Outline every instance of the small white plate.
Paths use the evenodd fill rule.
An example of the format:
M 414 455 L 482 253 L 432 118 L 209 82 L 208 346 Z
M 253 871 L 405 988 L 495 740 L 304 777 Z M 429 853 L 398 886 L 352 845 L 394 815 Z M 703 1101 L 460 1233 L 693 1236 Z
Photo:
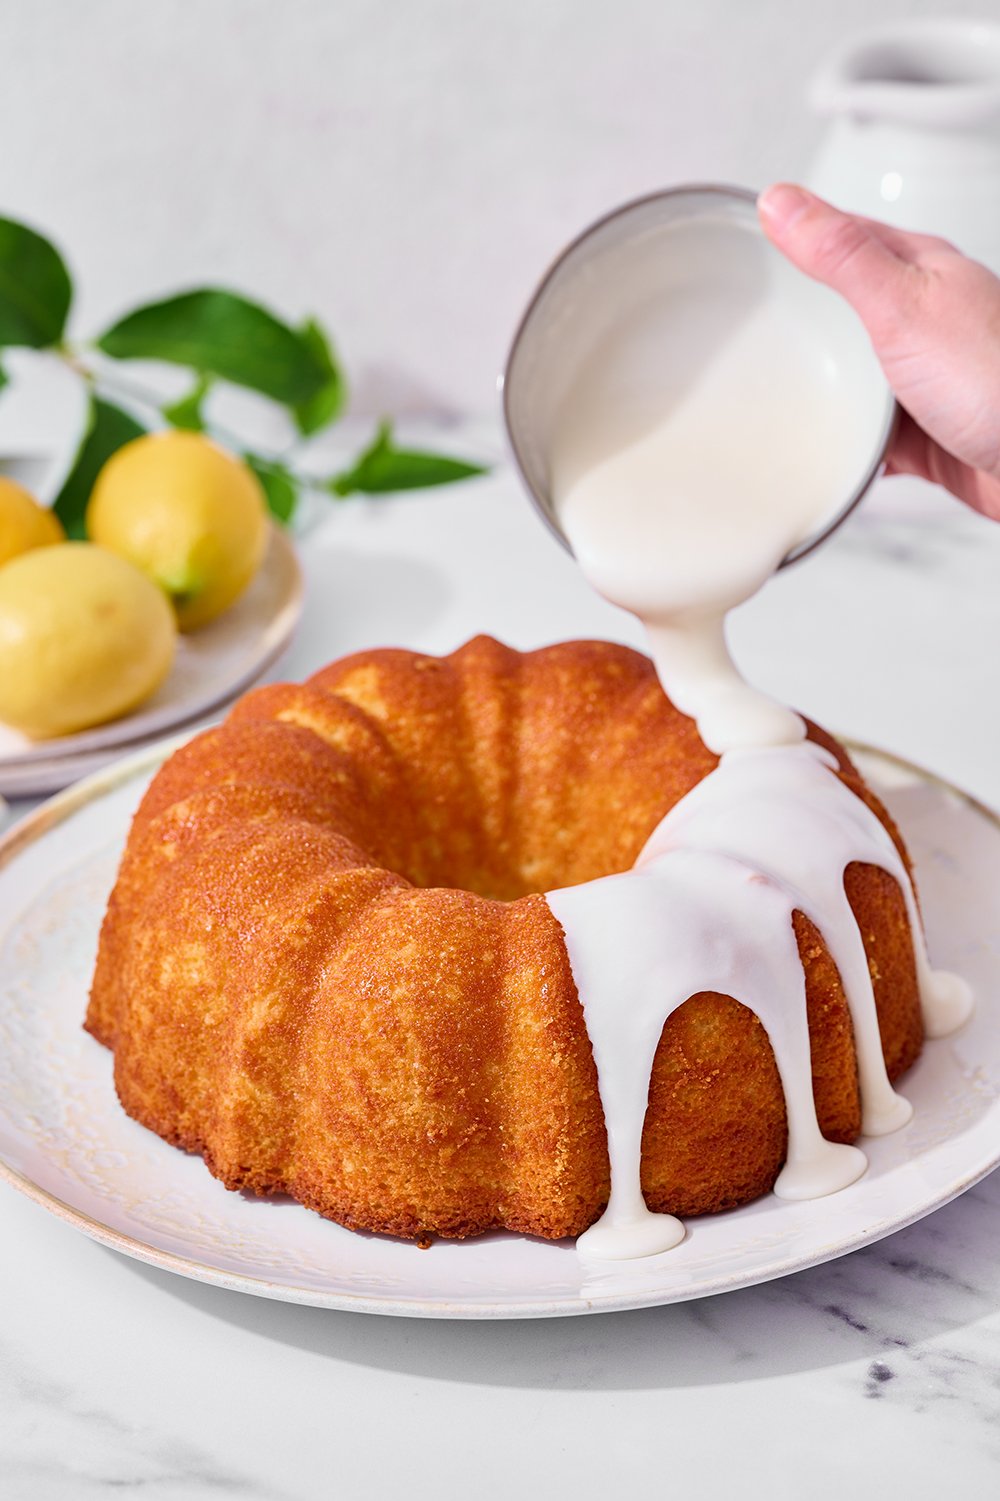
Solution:
M 0 793 L 9 796 L 37 795 L 60 788 L 107 763 L 125 748 L 135 750 L 231 701 L 261 675 L 287 645 L 302 613 L 302 575 L 290 540 L 274 526 L 263 564 L 249 587 L 231 609 L 199 631 L 179 638 L 177 655 L 170 674 L 156 694 L 131 714 L 93 729 L 45 741 L 32 741 L 8 726 L 0 725 Z
M 800 1204 L 766 1197 L 735 1212 L 690 1221 L 684 1244 L 647 1261 L 587 1266 L 571 1242 L 547 1243 L 502 1233 L 422 1251 L 411 1243 L 351 1233 L 286 1200 L 258 1200 L 225 1191 L 197 1159 L 175 1150 L 125 1116 L 113 1092 L 111 1056 L 81 1029 L 99 925 L 133 809 L 169 745 L 121 763 L 47 803 L 0 840 L 0 1174 L 0 1176 L 91 1237 L 143 1261 L 216 1285 L 308 1305 L 427 1317 L 494 1318 L 564 1315 L 662 1304 L 749 1286 L 835 1257 L 897 1230 L 951 1200 L 1000 1162 L 1000 819 L 931 777 L 874 752 L 858 758 L 899 821 L 915 857 L 934 961 L 965 974 L 977 990 L 977 1012 L 959 1035 L 929 1044 L 902 1086 L 915 1105 L 915 1119 L 901 1133 L 862 1142 L 871 1164 L 863 1179 L 830 1198 Z

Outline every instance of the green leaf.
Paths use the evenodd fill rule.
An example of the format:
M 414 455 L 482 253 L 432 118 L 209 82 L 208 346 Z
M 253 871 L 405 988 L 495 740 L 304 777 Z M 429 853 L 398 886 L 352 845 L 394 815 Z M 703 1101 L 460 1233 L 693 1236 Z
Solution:
M 374 442 L 362 454 L 351 468 L 333 476 L 327 482 L 327 489 L 342 498 L 355 493 L 386 493 L 448 484 L 486 473 L 485 467 L 430 452 L 396 448 L 393 443 L 391 423 L 384 421 L 379 424 Z
M 144 434 L 145 429 L 126 412 L 99 398 L 92 396 L 89 424 L 73 464 L 52 507 L 71 539 L 82 539 L 86 535 L 84 522 L 87 504 L 99 472 L 110 457 L 126 443 Z
M 0 391 L 10 383 L 10 378 L 1 361 L 0 364 Z
M 161 408 L 162 415 L 174 428 L 197 432 L 204 432 L 204 425 L 202 406 L 205 398 L 212 385 L 210 376 L 201 375 L 193 386 L 179 401 Z
M 293 407 L 293 416 L 301 434 L 309 436 L 336 420 L 343 410 L 347 396 L 346 378 L 336 359 L 329 339 L 322 327 L 314 319 L 308 319 L 298 333 L 327 372 L 325 385 L 313 396 Z
M 293 408 L 316 398 L 330 382 L 329 361 L 320 357 L 314 339 L 290 328 L 262 307 L 234 293 L 219 289 L 200 289 L 139 308 L 114 325 L 96 342 L 103 352 L 118 359 L 149 359 L 184 365 L 203 373 L 252 389 Z
M 26 226 L 10 219 L 0 218 L 0 345 L 42 348 L 56 344 L 62 339 L 72 296 L 72 286 L 67 269 L 59 253 L 49 241 Z
M 251 454 L 244 453 L 244 460 L 259 480 L 264 490 L 269 510 L 282 525 L 289 523 L 296 509 L 300 496 L 300 481 L 287 467 L 276 461 Z

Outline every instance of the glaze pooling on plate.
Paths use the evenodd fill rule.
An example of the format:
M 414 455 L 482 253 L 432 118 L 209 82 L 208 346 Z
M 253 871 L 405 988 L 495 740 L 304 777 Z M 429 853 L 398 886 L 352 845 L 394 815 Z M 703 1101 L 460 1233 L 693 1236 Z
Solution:
M 884 1135 L 908 1123 L 912 1109 L 887 1079 L 868 958 L 844 888 L 844 873 L 853 862 L 881 867 L 897 881 L 907 905 L 926 1031 L 937 1037 L 963 1023 L 971 1007 L 971 992 L 958 977 L 931 971 L 909 875 L 890 836 L 873 811 L 836 775 L 834 757 L 809 741 L 793 746 L 732 752 L 660 822 L 632 870 L 546 895 L 563 929 L 594 1053 L 608 1135 L 612 1188 L 606 1214 L 577 1241 L 581 1254 L 625 1258 L 663 1251 L 678 1243 L 684 1232 L 679 1220 L 647 1211 L 640 1187 L 641 1142 L 653 1060 L 666 1018 L 691 996 L 706 991 L 732 996 L 755 1012 L 768 1034 L 784 1092 L 788 1119 L 788 1156 L 774 1191 L 789 1200 L 820 1197 L 855 1182 L 868 1165 L 861 1150 L 822 1138 L 813 1101 L 805 984 L 791 917 L 800 910 L 818 929 L 839 971 L 849 1006 L 858 1061 L 864 1135 Z

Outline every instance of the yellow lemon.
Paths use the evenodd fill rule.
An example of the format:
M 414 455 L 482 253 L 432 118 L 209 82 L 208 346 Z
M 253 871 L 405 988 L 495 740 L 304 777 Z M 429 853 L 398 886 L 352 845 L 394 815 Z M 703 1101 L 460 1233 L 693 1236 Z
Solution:
M 20 484 L 5 476 L 0 476 L 0 566 L 20 554 L 36 548 L 48 546 L 64 540 L 65 534 L 59 521 L 52 511 L 40 505 Z
M 265 552 L 269 528 L 264 489 L 247 465 L 200 434 L 184 431 L 170 431 L 138 437 L 118 450 L 99 473 L 87 510 L 86 525 L 89 538 L 128 559 L 159 584 L 171 598 L 181 630 L 192 630 L 216 617 L 238 598 L 256 573 Z
M 0 569 L 0 718 L 36 739 L 71 733 L 120 716 L 153 693 L 168 673 L 176 647 L 176 623 L 163 592 L 128 561 L 89 543 L 70 542 L 25 553 Z

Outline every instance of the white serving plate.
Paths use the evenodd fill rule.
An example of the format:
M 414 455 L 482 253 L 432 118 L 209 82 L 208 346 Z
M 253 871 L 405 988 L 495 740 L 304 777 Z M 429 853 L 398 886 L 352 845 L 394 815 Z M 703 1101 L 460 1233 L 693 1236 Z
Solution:
M 200 718 L 235 698 L 263 673 L 287 645 L 301 616 L 303 588 L 300 568 L 290 540 L 275 526 L 263 564 L 247 590 L 227 612 L 195 633 L 180 636 L 173 669 L 156 694 L 130 714 L 102 726 L 54 739 L 34 742 L 8 726 L 0 725 L 0 793 L 8 797 L 34 796 L 61 788 L 104 765 L 127 749 L 136 750 L 159 740 L 165 733 Z
M 81 1027 L 101 916 L 134 807 L 170 747 L 162 745 L 65 791 L 0 839 L 0 1176 L 94 1239 L 153 1265 L 227 1288 L 316 1306 L 442 1318 L 506 1318 L 577 1314 L 675 1302 L 747 1286 L 823 1262 L 889 1234 L 945 1204 L 1000 1163 L 1000 821 L 993 813 L 923 773 L 875 752 L 859 752 L 859 761 L 901 824 L 916 862 L 934 962 L 965 974 L 976 988 L 977 1013 L 958 1035 L 928 1045 L 901 1087 L 915 1105 L 915 1119 L 900 1133 L 862 1143 L 871 1163 L 863 1179 L 830 1198 L 797 1204 L 768 1196 L 735 1212 L 690 1221 L 683 1245 L 648 1260 L 602 1265 L 582 1261 L 572 1242 L 550 1243 L 499 1233 L 462 1243 L 438 1241 L 426 1252 L 407 1242 L 351 1233 L 286 1200 L 258 1200 L 225 1191 L 197 1159 L 174 1150 L 124 1115 L 113 1092 L 111 1058 Z

